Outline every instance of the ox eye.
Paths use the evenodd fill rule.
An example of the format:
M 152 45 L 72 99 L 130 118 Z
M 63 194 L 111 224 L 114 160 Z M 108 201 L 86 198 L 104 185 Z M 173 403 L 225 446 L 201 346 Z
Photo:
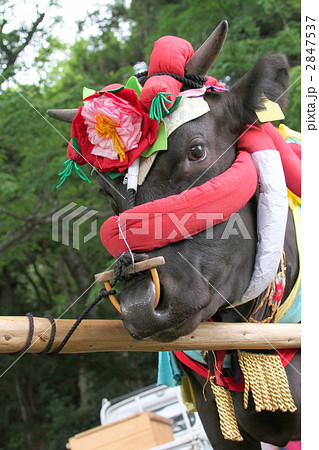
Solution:
M 205 159 L 206 157 L 206 151 L 202 145 L 196 145 L 192 147 L 191 147 L 188 153 L 188 159 L 192 161 L 201 161 Z

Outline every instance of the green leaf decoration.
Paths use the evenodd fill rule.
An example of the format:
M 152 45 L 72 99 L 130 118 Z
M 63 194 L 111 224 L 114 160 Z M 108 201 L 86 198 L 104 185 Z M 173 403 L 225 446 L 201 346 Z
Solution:
M 122 175 L 125 175 L 125 172 L 118 172 L 112 171 L 108 171 L 106 172 L 108 176 L 112 179 L 114 179 Z
M 140 155 L 144 157 L 148 157 L 150 156 L 154 153 L 158 151 L 165 150 L 167 150 L 167 133 L 166 126 L 165 122 L 161 122 L 159 125 L 157 134 L 157 138 L 154 143 L 145 150 L 144 151 L 144 152 Z
M 141 90 L 142 92 L 142 87 L 138 80 L 136 76 L 131 76 L 133 77 L 130 77 L 125 86 L 125 88 L 132 89 L 135 91 L 138 97 L 139 98 L 140 98 Z
M 84 99 L 96 93 L 96 91 L 92 89 L 85 87 L 83 89 L 82 98 Z M 84 101 L 84 104 L 88 103 L 86 102 L 88 101 Z
M 72 146 L 75 151 L 81 155 L 82 155 L 82 154 L 79 147 L 77 140 L 75 137 L 73 137 L 71 138 L 72 142 Z

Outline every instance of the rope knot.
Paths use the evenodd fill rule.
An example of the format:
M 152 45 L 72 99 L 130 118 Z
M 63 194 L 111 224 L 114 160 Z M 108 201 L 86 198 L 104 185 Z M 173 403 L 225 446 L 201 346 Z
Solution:
M 142 253 L 140 254 L 127 252 L 119 256 L 117 260 L 114 265 L 114 275 L 115 273 L 114 282 L 113 286 L 118 280 L 127 280 L 131 279 L 134 275 L 134 272 L 133 274 L 129 274 L 127 268 L 128 266 L 137 262 L 143 261 L 149 258 L 148 254 Z
M 116 290 L 113 289 L 109 290 L 105 289 L 107 288 L 103 288 L 100 290 L 100 294 L 101 298 L 108 298 L 109 295 L 114 295 L 116 294 Z

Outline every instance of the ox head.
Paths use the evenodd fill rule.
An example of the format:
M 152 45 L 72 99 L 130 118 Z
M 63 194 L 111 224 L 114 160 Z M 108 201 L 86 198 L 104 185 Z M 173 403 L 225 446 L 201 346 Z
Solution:
M 124 325 L 134 338 L 141 339 L 148 337 L 161 341 L 170 341 L 193 331 L 201 321 L 223 315 L 223 320 L 238 321 L 232 309 L 226 309 L 228 305 L 238 301 L 248 286 L 253 269 L 256 249 L 256 202 L 254 196 L 239 212 L 237 223 L 227 221 L 214 226 L 209 235 L 204 231 L 192 237 L 149 252 L 149 257 L 161 255 L 165 257 L 166 265 L 158 269 L 161 288 L 159 305 L 154 309 L 156 292 L 150 273 L 137 274 L 125 282 L 119 297 Z M 204 97 L 209 106 L 209 112 L 180 126 L 168 137 L 168 151 L 159 152 L 144 182 L 137 190 L 135 204 L 139 205 L 176 194 L 202 184 L 224 172 L 232 165 L 236 157 L 236 141 L 245 124 L 257 121 L 256 110 L 260 109 L 263 96 L 278 103 L 284 109 L 286 100 L 285 95 L 289 82 L 287 61 L 284 55 L 268 55 L 260 58 L 252 69 L 227 92 L 207 92 Z M 222 47 L 227 31 L 227 22 L 223 21 L 210 37 L 186 64 L 185 73 L 204 76 L 212 65 Z M 104 172 L 97 174 L 97 181 L 108 198 L 115 213 L 119 214 L 126 209 L 127 190 L 122 177 L 111 179 Z M 244 316 L 249 304 L 238 308 Z M 75 111 L 62 112 L 69 115 L 66 120 L 74 117 Z M 60 114 L 50 113 L 60 119 Z M 188 224 L 179 223 L 180 228 Z

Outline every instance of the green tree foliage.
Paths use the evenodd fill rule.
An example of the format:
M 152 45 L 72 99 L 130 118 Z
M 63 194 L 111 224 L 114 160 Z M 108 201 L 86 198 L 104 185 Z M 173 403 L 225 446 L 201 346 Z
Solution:
M 56 16 L 51 23 L 44 25 L 44 20 L 48 9 L 59 4 L 59 0 L 48 0 L 47 9 L 41 8 L 40 2 L 30 4 L 23 0 L 0 0 L 0 68 L 1 72 L 0 81 L 0 87 L 5 82 L 14 77 L 17 72 L 26 68 L 30 64 L 34 64 L 37 60 L 36 55 L 33 62 L 26 63 L 26 61 L 23 57 L 25 53 L 25 49 L 32 45 L 36 54 L 37 50 L 41 54 L 40 59 L 44 63 L 44 56 L 50 54 L 54 48 L 60 44 L 51 37 L 50 32 L 52 26 L 61 19 Z M 26 19 L 19 22 L 16 16 L 18 12 L 20 17 L 23 8 L 30 8 L 29 13 Z
M 51 313 L 54 317 L 75 318 L 98 294 L 100 286 L 92 285 L 94 274 L 108 268 L 114 261 L 102 248 L 98 236 L 83 244 L 83 238 L 91 229 L 82 229 L 80 250 L 52 240 L 52 214 L 71 202 L 96 210 L 98 228 L 112 211 L 104 197 L 98 194 L 98 187 L 88 166 L 83 169 L 92 181 L 91 185 L 81 180 L 74 174 L 57 190 L 58 174 L 63 168 L 71 126 L 53 120 L 46 115 L 46 109 L 76 107 L 81 104 L 83 86 L 99 89 L 112 82 L 125 82 L 134 72 L 135 63 L 148 62 L 153 42 L 164 34 L 178 35 L 190 41 L 196 50 L 221 19 L 228 19 L 230 28 L 228 38 L 211 74 L 229 86 L 251 68 L 259 56 L 266 53 L 287 53 L 291 67 L 290 103 L 286 113 L 286 125 L 300 130 L 300 2 L 293 0 L 218 1 L 202 2 L 198 0 L 150 0 L 114 1 L 112 5 L 100 8 L 79 24 L 78 38 L 73 46 L 69 47 L 42 27 L 43 21 L 42 13 L 35 14 L 32 22 L 9 28 L 7 24 L 16 1 L 2 0 L 0 12 L 0 63 L 3 77 L 13 79 L 23 65 L 23 52 L 36 38 L 39 44 L 35 63 L 42 73 L 39 82 L 33 85 L 5 86 L 0 97 L 0 154 L 1 170 L 0 197 L 0 300 L 2 315 L 23 315 L 30 310 L 36 317 Z M 20 359 L 10 356 L 0 357 L 2 424 L 0 436 L 0 449 L 57 450 L 63 448 L 70 436 L 99 424 L 99 408 L 103 397 L 111 398 L 155 382 L 157 355 L 152 353 L 122 353 L 58 356 L 54 358 L 25 355 Z M 105 302 L 98 305 L 90 314 L 91 318 L 117 319 L 118 315 L 112 306 Z M 55 49 L 65 50 L 65 60 L 52 64 Z M 88 34 L 88 25 L 99 31 L 92 36 Z
M 297 73 L 295 67 L 300 67 L 300 0 L 277 1 L 273 0 L 243 1 L 234 0 L 203 2 L 199 0 L 160 0 L 156 2 L 152 0 L 133 0 L 127 8 L 124 1 L 118 0 L 107 16 L 98 11 L 91 15 L 89 24 L 98 27 L 101 33 L 87 41 L 89 46 L 100 50 L 91 53 L 91 57 L 97 57 L 92 66 L 88 64 L 86 74 L 93 76 L 94 80 L 101 80 L 101 86 L 110 81 L 125 82 L 137 62 L 144 62 L 148 63 L 154 41 L 164 35 L 175 35 L 189 40 L 196 50 L 209 35 L 217 24 L 224 19 L 229 21 L 229 33 L 222 51 L 210 72 L 216 78 L 230 87 L 251 68 L 261 54 L 282 53 L 287 55 L 292 71 L 292 76 Z M 293 79 L 289 94 L 290 104 L 295 106 L 289 108 L 286 123 L 300 130 L 300 76 Z M 119 62 L 115 71 L 112 56 L 117 54 Z M 121 37 L 116 46 L 112 39 Z M 123 29 L 130 31 L 123 34 Z M 85 46 L 85 42 L 79 45 Z

